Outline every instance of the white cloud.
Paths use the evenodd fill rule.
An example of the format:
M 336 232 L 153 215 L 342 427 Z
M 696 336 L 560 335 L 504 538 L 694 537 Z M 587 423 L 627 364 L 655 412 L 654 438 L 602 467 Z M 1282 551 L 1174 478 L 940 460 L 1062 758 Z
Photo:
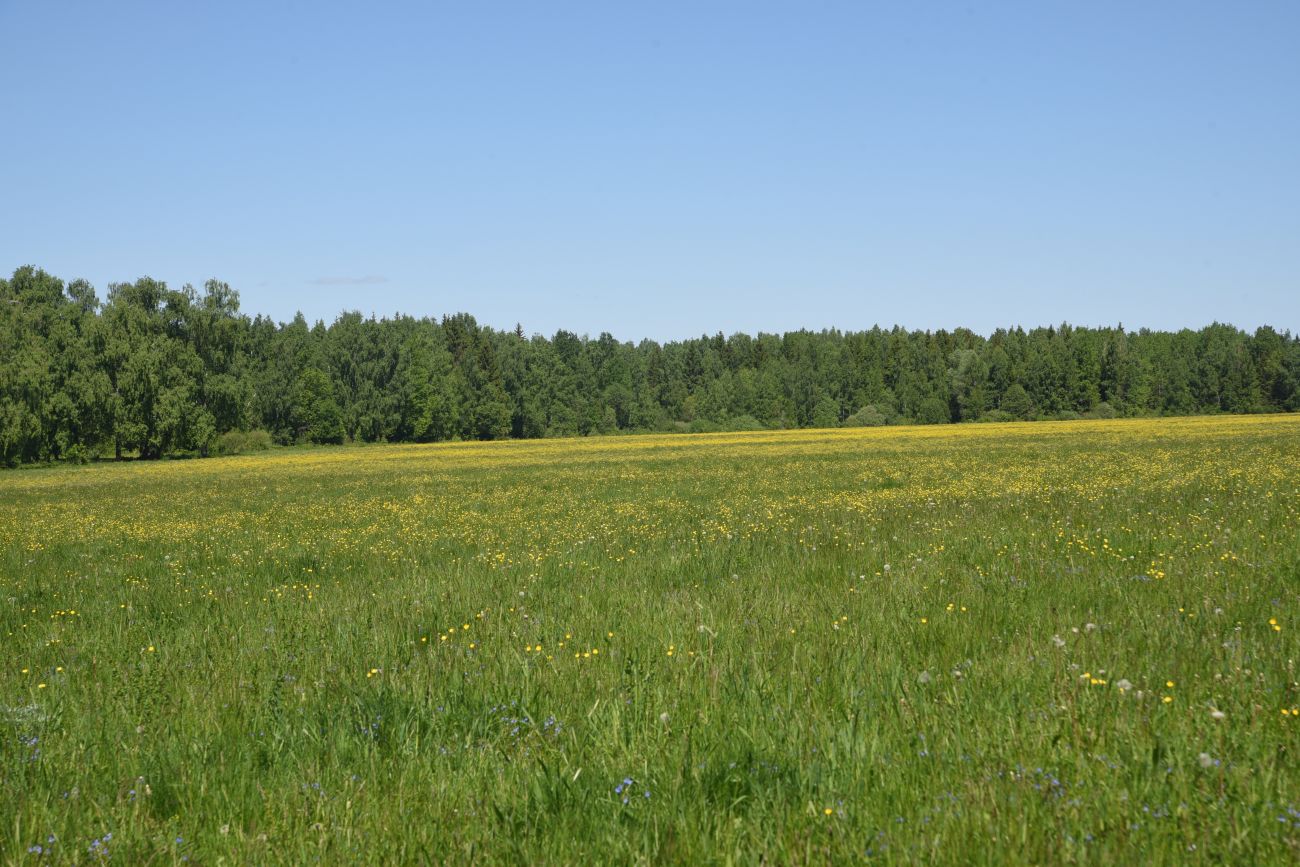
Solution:
M 381 275 L 367 275 L 365 276 L 327 276 L 315 278 L 309 282 L 314 285 L 366 285 L 388 283 L 388 278 Z

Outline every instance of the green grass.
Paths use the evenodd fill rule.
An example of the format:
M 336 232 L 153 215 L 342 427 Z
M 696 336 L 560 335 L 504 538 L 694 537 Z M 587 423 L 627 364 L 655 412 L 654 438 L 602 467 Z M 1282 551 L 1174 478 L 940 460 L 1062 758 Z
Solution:
M 139 863 L 658 862 L 1206 863 L 1293 863 L 1300 855 L 1300 718 L 1296 668 L 1300 603 L 1300 416 L 1139 422 L 1085 422 L 327 449 L 197 461 L 42 469 L 0 475 L 0 860 L 10 863 Z

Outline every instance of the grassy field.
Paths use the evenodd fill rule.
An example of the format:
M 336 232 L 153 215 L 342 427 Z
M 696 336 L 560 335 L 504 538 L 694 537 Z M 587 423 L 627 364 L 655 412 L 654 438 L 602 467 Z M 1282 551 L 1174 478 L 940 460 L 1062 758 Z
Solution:
M 1050 423 L 323 449 L 242 458 L 36 470 L 0 474 L 0 856 L 4 863 L 217 863 L 488 862 L 1014 862 L 1295 863 L 1300 851 L 1300 416 Z

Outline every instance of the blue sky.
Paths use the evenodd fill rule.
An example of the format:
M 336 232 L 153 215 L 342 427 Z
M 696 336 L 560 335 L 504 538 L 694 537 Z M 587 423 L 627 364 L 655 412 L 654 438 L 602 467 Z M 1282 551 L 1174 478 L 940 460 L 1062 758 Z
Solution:
M 435 316 L 463 309 L 494 326 L 671 339 L 704 333 L 901 324 L 915 329 L 1077 323 L 1172 328 L 1218 322 L 1300 328 L 1300 2 L 720 3 L 23 3 L 0 0 L 0 272 L 30 263 L 98 286 L 147 274 L 176 285 L 217 276 L 239 289 L 245 311 L 330 320 L 342 309 Z

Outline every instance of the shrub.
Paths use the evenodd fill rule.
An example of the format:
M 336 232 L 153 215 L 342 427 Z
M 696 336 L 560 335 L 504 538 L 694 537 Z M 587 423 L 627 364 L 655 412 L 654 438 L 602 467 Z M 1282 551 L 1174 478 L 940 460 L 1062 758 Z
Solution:
M 985 412 L 978 418 L 977 422 L 992 423 L 996 423 L 1009 422 L 1014 420 L 1014 416 L 1004 410 L 994 409 Z
M 923 401 L 919 408 L 919 421 L 923 424 L 939 424 L 951 422 L 951 415 L 948 405 L 938 397 L 930 397 Z
M 1087 417 L 1098 419 L 1111 419 L 1116 418 L 1118 414 L 1112 405 L 1105 401 L 1101 401 L 1087 413 Z
M 882 426 L 889 423 L 890 413 L 887 408 L 876 404 L 866 404 L 855 413 L 846 418 L 843 424 L 847 427 L 861 427 Z
M 729 430 L 736 431 L 758 431 L 767 429 L 759 420 L 750 415 L 741 415 L 731 418 L 726 422 L 726 426 Z
M 91 451 L 83 445 L 79 444 L 73 444 L 64 450 L 62 456 L 65 461 L 75 464 L 85 464 L 89 462 L 93 455 Z
M 244 454 L 269 449 L 272 444 L 271 434 L 263 430 L 244 431 L 232 430 L 221 435 L 216 439 L 215 453 L 219 455 L 229 455 Z

